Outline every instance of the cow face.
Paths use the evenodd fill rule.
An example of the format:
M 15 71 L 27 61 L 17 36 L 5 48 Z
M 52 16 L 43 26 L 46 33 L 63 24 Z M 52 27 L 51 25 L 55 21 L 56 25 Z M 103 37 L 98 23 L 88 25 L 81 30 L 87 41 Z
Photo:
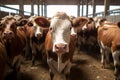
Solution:
M 43 35 L 44 30 L 48 28 L 50 24 L 48 20 L 43 17 L 36 17 L 33 21 L 34 33 L 36 38 L 37 37 L 39 40 Z
M 3 20 L 0 27 L 2 28 L 0 29 L 2 33 L 1 34 L 4 41 L 10 40 L 14 38 L 16 30 L 16 23 L 14 18 L 8 18 L 4 20 Z
M 95 20 L 94 22 L 93 18 L 89 18 L 89 20 L 82 28 L 82 30 L 89 30 L 87 31 L 91 30 L 94 30 L 96 28 L 95 25 Z
M 53 52 L 60 53 L 70 52 L 69 51 L 69 47 L 70 39 L 71 29 L 72 25 L 68 17 L 65 13 L 63 13 L 58 15 L 57 15 L 52 18 L 51 20 L 50 29 L 52 38 L 53 46 Z

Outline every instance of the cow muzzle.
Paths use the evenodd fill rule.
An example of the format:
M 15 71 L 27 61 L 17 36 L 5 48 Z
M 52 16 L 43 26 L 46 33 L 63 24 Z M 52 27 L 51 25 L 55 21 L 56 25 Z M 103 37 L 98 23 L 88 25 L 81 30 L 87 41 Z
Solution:
M 3 35 L 4 39 L 8 39 L 6 40 L 11 39 L 12 39 L 14 34 L 13 33 L 12 31 L 6 31 L 2 33 L 4 34 Z
M 38 33 L 40 34 L 36 34 L 37 39 L 40 39 L 42 36 L 42 34 Z
M 60 53 L 68 52 L 67 51 L 67 44 L 59 43 L 60 44 L 55 44 L 55 52 Z

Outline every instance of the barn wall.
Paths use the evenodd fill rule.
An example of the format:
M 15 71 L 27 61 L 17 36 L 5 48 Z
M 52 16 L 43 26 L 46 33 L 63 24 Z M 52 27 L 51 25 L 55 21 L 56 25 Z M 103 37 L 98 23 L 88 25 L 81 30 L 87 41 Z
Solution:
M 120 23 L 120 15 L 110 15 L 112 16 L 108 16 L 106 17 L 108 21 L 117 22 L 119 21 Z
M 9 13 L 9 12 L 0 11 L 0 20 L 4 17 L 10 14 Z M 28 18 L 30 16 L 25 15 L 24 17 Z M 15 13 L 11 13 L 11 15 L 17 15 Z

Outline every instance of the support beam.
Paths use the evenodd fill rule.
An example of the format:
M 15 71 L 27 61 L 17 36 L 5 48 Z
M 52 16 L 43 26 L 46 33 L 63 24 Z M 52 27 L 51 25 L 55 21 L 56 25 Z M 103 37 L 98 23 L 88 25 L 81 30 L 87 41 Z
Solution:
M 32 0 L 31 1 L 31 15 L 34 15 L 34 4 Z
M 83 0 L 81 0 L 82 7 L 81 16 L 83 16 L 84 10 L 84 5 Z
M 37 9 L 38 13 L 38 17 L 40 14 L 40 7 L 38 3 L 37 5 L 38 9 L 37 7 L 38 11 Z
M 88 0 L 86 0 L 86 17 L 88 17 Z
M 47 17 L 47 6 L 46 2 L 43 2 L 44 8 L 44 16 Z
M 24 9 L 23 4 L 23 0 L 18 0 L 19 2 L 19 6 L 20 12 L 19 10 L 19 15 L 24 16 Z
M 77 11 L 77 16 L 80 16 L 80 0 L 78 0 Z
M 104 7 L 105 5 L 104 12 L 104 13 L 105 18 L 108 14 L 109 16 L 109 12 L 108 12 L 110 4 L 110 0 L 104 0 Z
M 97 16 L 95 15 L 96 11 L 96 0 L 92 0 L 93 12 L 93 17 Z
M 44 9 L 43 5 L 43 1 L 41 1 L 41 16 L 43 16 L 43 7 Z

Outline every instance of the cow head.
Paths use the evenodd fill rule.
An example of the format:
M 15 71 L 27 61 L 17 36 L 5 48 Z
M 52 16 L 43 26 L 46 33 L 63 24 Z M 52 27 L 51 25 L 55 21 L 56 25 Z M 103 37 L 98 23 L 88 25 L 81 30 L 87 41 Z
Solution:
M 69 47 L 70 41 L 71 31 L 72 27 L 76 28 L 84 25 L 87 21 L 86 19 L 82 18 L 78 17 L 80 18 L 73 19 L 75 20 L 72 22 L 69 17 L 68 15 L 67 17 L 67 14 L 63 12 L 58 12 L 58 14 L 57 12 L 55 16 L 53 16 L 53 18 L 51 20 L 50 29 L 52 40 L 53 46 L 52 50 L 53 48 L 53 52 L 60 53 L 64 53 L 69 52 Z
M 5 16 L 7 17 L 3 18 L 0 25 L 1 35 L 4 41 L 7 41 L 13 39 L 15 35 L 16 31 L 16 23 L 14 18 L 10 16 Z
M 82 30 L 90 30 L 95 29 L 95 23 L 93 19 L 94 18 L 88 18 L 89 20 L 82 28 Z
M 35 18 L 34 18 L 33 23 L 35 38 L 36 36 L 39 40 L 43 35 L 43 32 L 49 29 L 50 28 L 48 28 L 50 24 L 48 20 L 46 18 L 39 16 Z
M 28 22 L 28 20 L 26 19 L 22 19 L 19 21 L 17 21 L 17 26 L 25 26 Z

